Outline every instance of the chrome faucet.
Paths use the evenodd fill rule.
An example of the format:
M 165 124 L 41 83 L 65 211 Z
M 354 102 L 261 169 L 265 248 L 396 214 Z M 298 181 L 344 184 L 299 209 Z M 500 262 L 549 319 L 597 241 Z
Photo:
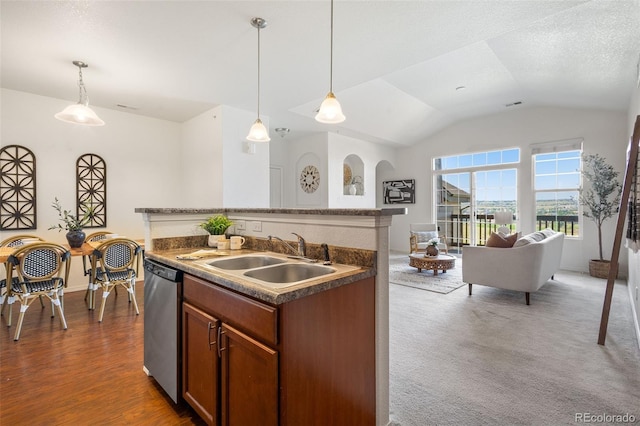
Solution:
M 298 234 L 294 233 L 291 234 L 295 235 L 298 239 L 298 255 L 302 257 L 306 257 L 306 246 L 304 238 Z
M 292 246 L 287 242 L 276 236 L 269 235 L 267 239 L 271 242 L 274 240 L 280 241 L 283 245 L 287 247 L 291 252 L 295 253 L 295 256 L 290 256 L 292 257 L 312 262 L 316 262 L 317 260 L 306 258 L 306 244 L 304 238 L 297 233 L 291 233 L 296 236 L 298 240 L 298 247 L 297 249 Z
M 280 241 L 283 245 L 287 247 L 293 253 L 298 256 L 300 256 L 299 252 L 292 246 L 287 242 L 276 236 L 269 235 L 267 239 L 271 242 L 274 240 Z

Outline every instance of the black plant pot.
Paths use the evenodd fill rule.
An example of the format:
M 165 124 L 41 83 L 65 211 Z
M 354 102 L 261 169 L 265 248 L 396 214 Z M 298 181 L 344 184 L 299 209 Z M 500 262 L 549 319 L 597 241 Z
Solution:
M 69 231 L 66 235 L 67 240 L 71 248 L 80 248 L 84 242 L 86 236 L 84 232 L 81 230 L 78 230 L 74 231 Z

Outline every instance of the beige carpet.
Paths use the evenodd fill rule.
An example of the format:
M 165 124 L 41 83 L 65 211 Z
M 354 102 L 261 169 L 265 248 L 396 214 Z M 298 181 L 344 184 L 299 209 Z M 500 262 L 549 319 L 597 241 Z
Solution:
M 464 285 L 462 281 L 462 265 L 460 257 L 457 260 L 454 268 L 449 270 L 445 274 L 440 270 L 436 276 L 432 271 L 423 270 L 419 273 L 417 268 L 409 266 L 409 258 L 407 254 L 395 254 L 390 256 L 389 267 L 389 282 L 392 284 L 402 285 L 418 289 L 445 294 L 457 289 Z
M 465 291 L 455 291 L 445 295 L 398 285 L 390 285 L 390 389 L 391 420 L 394 425 L 574 425 L 577 413 L 617 415 L 628 413 L 640 421 L 640 353 L 634 331 L 626 284 L 616 284 L 605 346 L 596 345 L 606 281 L 580 274 L 561 271 L 538 291 L 531 294 L 531 305 L 527 306 L 521 293 L 476 285 L 472 297 Z

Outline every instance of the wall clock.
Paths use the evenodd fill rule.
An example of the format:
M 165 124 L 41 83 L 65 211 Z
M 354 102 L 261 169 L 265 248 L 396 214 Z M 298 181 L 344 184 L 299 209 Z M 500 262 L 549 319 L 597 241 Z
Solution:
M 302 171 L 300 175 L 300 185 L 303 190 L 308 193 L 312 193 L 316 191 L 319 185 L 319 172 L 317 168 L 312 165 L 307 165 Z

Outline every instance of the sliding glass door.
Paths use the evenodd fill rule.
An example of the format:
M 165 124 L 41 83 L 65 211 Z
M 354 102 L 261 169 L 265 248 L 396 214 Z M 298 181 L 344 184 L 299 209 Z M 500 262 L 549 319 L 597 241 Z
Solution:
M 446 238 L 450 251 L 459 253 L 464 245 L 484 245 L 492 232 L 502 225 L 495 223 L 494 213 L 500 211 L 508 211 L 514 214 L 518 211 L 517 194 L 517 170 L 512 164 L 519 162 L 519 149 L 470 154 L 434 159 L 435 191 L 435 215 L 440 234 Z

